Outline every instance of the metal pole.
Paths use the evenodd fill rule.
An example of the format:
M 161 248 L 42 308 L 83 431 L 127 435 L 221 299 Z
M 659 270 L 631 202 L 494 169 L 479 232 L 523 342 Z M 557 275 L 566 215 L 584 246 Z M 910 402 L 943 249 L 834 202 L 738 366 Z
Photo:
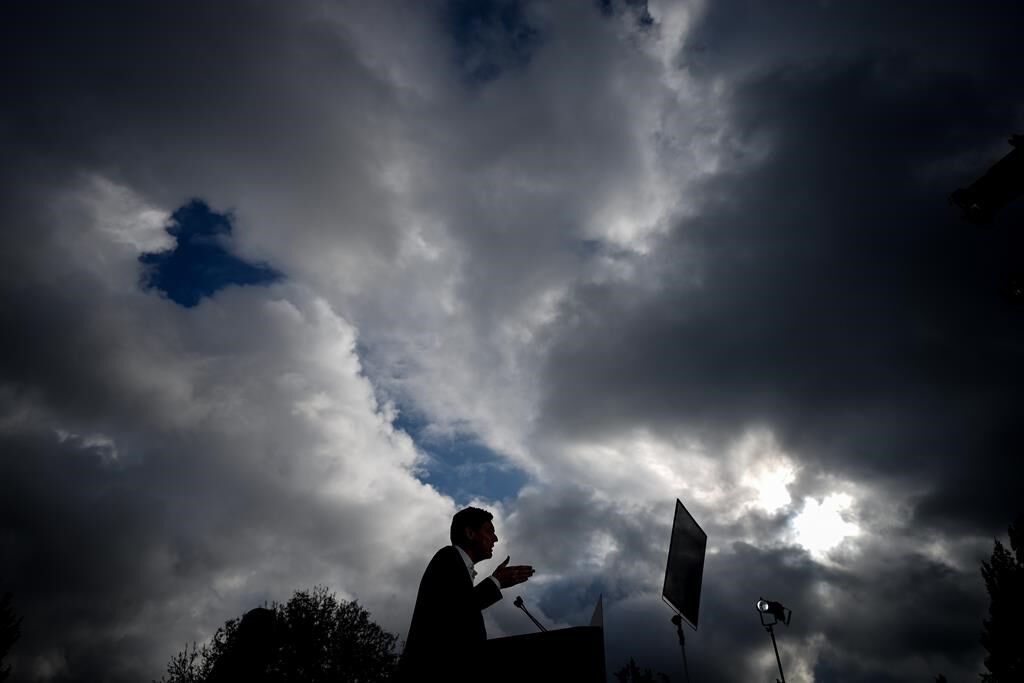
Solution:
M 785 683 L 785 679 L 779 654 L 773 629 L 771 623 L 765 627 L 770 634 L 781 677 L 781 683 Z
M 538 628 L 541 632 L 547 632 L 547 629 L 529 613 L 524 604 L 524 602 L 521 596 L 517 596 L 513 604 L 524 612 Z
M 689 674 L 685 648 L 685 637 L 681 626 L 682 620 L 678 614 L 672 617 L 671 621 L 676 627 L 682 653 L 682 657 L 684 665 L 684 670 L 687 683 L 691 682 Z

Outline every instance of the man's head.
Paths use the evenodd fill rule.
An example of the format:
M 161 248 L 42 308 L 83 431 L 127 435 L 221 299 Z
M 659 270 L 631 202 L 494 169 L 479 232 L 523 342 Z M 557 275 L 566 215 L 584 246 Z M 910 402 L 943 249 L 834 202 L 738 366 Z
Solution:
M 453 516 L 450 533 L 451 542 L 465 551 L 474 563 L 492 557 L 493 547 L 498 539 L 492 522 L 493 514 L 478 508 L 468 507 L 459 511 Z

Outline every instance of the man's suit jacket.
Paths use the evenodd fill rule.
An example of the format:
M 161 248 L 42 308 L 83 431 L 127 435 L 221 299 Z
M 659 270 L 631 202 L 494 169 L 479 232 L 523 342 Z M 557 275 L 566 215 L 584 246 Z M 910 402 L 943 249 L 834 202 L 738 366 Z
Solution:
M 467 679 L 476 671 L 475 658 L 479 656 L 486 638 L 482 610 L 501 599 L 501 592 L 492 580 L 486 578 L 474 587 L 462 557 L 454 546 L 447 546 L 439 550 L 429 562 L 421 581 L 401 663 L 401 679 L 405 681 L 458 680 L 463 670 Z

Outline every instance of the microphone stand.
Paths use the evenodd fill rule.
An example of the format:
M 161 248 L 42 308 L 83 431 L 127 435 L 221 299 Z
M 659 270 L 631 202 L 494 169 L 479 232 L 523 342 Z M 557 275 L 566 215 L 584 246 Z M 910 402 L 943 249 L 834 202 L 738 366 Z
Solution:
M 531 620 L 542 632 L 547 632 L 547 629 L 531 615 L 524 605 L 524 602 L 521 596 L 517 596 L 514 601 L 514 606 L 522 610 Z

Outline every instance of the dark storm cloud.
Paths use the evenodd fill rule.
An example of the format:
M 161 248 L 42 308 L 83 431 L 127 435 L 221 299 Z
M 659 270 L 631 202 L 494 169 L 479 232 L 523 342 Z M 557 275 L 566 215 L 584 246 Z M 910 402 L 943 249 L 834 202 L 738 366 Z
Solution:
M 700 188 L 701 216 L 681 223 L 647 266 L 663 277 L 656 293 L 609 287 L 581 287 L 562 315 L 570 325 L 549 358 L 551 386 L 546 414 L 553 428 L 614 430 L 617 424 L 687 425 L 720 433 L 737 425 L 765 422 L 778 430 L 786 444 L 827 466 L 851 472 L 940 479 L 944 489 L 957 488 L 962 506 L 954 516 L 975 516 L 998 528 L 1012 511 L 1013 468 L 1008 454 L 1019 437 L 1020 349 L 1011 341 L 1022 333 L 1022 316 L 999 297 L 998 283 L 1008 272 L 998 238 L 962 223 L 945 202 L 946 193 L 976 172 L 969 166 L 927 176 L 923 171 L 1005 136 L 1016 123 L 1009 103 L 994 117 L 982 89 L 960 76 L 900 73 L 884 60 L 765 73 L 736 87 L 732 134 L 748 138 L 763 136 L 771 140 L 771 155 L 755 170 L 717 177 Z M 671 273 L 696 250 L 698 285 L 672 280 Z M 968 471 L 972 482 L 990 485 L 959 487 Z M 1020 211 L 1001 217 L 1010 223 Z
M 703 76 L 747 73 L 784 66 L 800 67 L 830 61 L 846 61 L 883 56 L 909 57 L 923 66 L 940 71 L 965 74 L 978 82 L 989 84 L 1012 98 L 1012 84 L 1018 76 L 1019 53 L 1012 49 L 1014 28 L 1021 19 L 1021 8 L 993 0 L 971 3 L 934 3 L 918 0 L 888 6 L 827 2 L 760 3 L 747 0 L 730 0 L 708 4 L 687 36 L 687 48 L 679 56 L 685 65 Z
M 27 680 L 35 673 L 49 670 L 59 675 L 74 674 L 73 680 L 121 678 L 140 661 L 156 655 L 137 644 L 112 661 L 109 653 L 127 633 L 117 633 L 118 628 L 133 630 L 125 616 L 140 612 L 140 598 L 153 605 L 181 589 L 181 579 L 211 566 L 213 547 L 181 542 L 195 533 L 202 520 L 168 516 L 167 497 L 175 495 L 177 475 L 168 479 L 164 490 L 140 487 L 133 471 L 110 462 L 103 448 L 85 446 L 74 438 L 59 443 L 54 433 L 4 438 L 3 478 L 14 487 L 3 499 L 4 581 L 17 593 L 19 611 L 24 616 L 23 637 L 14 652 L 17 674 Z M 170 576 L 163 574 L 166 561 Z M 159 528 L 171 533 L 154 533 Z
M 5 183 L 20 187 L 57 182 L 73 173 L 97 173 L 126 184 L 169 211 L 197 195 L 216 207 L 236 209 L 241 223 L 254 213 L 290 236 L 292 248 L 301 248 L 308 232 L 341 234 L 325 218 L 346 216 L 344 238 L 354 250 L 394 249 L 394 231 L 372 213 L 382 197 L 372 169 L 362 163 L 387 143 L 392 91 L 361 59 L 330 4 L 311 2 L 282 7 L 244 2 L 204 3 L 92 5 L 68 3 L 50 8 L 23 2 L 12 7 L 3 27 L 3 61 L 10 73 L 2 133 L 9 152 L 4 168 Z M 324 255 L 322 240 L 314 239 Z
M 151 667 L 183 644 L 180 638 L 207 637 L 194 629 L 203 621 L 226 619 L 219 604 L 215 576 L 230 577 L 241 567 L 267 566 L 261 549 L 279 530 L 282 536 L 270 543 L 286 547 L 288 537 L 301 538 L 303 526 L 318 527 L 329 536 L 340 531 L 333 512 L 309 504 L 256 475 L 235 471 L 243 454 L 220 453 L 198 438 L 166 439 L 160 444 L 139 443 L 126 436 L 116 443 L 91 437 L 20 430 L 3 436 L 2 476 L 11 488 L 0 506 L 0 536 L 4 541 L 4 584 L 18 596 L 19 613 L 24 616 L 23 637 L 14 652 L 15 667 L 23 681 L 50 672 L 58 680 L 126 680 L 158 672 Z M 252 605 L 275 596 L 270 582 L 247 592 L 242 604 Z M 282 529 L 299 509 L 307 516 L 298 528 Z M 167 606 L 184 602 L 184 615 Z
M 871 492 L 860 502 L 861 523 L 872 535 L 836 565 L 822 564 L 792 547 L 735 545 L 707 558 L 701 631 L 689 641 L 702 680 L 746 680 L 762 671 L 750 658 L 771 650 L 751 605 L 758 595 L 781 600 L 795 611 L 794 625 L 780 634 L 783 657 L 800 657 L 817 680 L 905 680 L 937 673 L 968 678 L 981 668 L 977 639 L 985 600 L 976 566 L 987 549 L 971 540 L 999 533 L 1018 511 L 1019 465 L 1022 312 L 1000 296 L 1007 276 L 1024 265 L 1024 241 L 1014 233 L 1024 219 L 1024 206 L 1010 206 L 987 233 L 965 223 L 945 201 L 950 191 L 971 181 L 1008 150 L 1005 139 L 1021 129 L 1020 56 L 1005 5 L 902 6 L 891 12 L 844 4 L 709 3 L 679 59 L 702 78 L 719 78 L 729 88 L 725 134 L 743 154 L 723 158 L 723 170 L 685 191 L 693 209 L 648 256 L 630 257 L 640 275 L 634 282 L 578 284 L 564 303 L 552 331 L 541 431 L 564 443 L 580 439 L 596 444 L 639 425 L 668 439 L 680 431 L 697 435 L 723 460 L 738 431 L 767 426 L 802 469 L 789 489 L 795 501 L 828 493 L 819 476 L 858 480 Z M 700 510 L 712 539 L 776 539 L 793 520 L 794 506 L 780 515 L 725 522 L 722 508 Z M 920 553 L 925 538 L 942 538 L 951 544 L 940 556 Z M 907 500 L 904 521 L 895 523 L 885 500 Z M 654 604 L 633 614 L 639 624 L 654 623 Z M 948 605 L 940 624 L 933 615 L 939 604 Z

